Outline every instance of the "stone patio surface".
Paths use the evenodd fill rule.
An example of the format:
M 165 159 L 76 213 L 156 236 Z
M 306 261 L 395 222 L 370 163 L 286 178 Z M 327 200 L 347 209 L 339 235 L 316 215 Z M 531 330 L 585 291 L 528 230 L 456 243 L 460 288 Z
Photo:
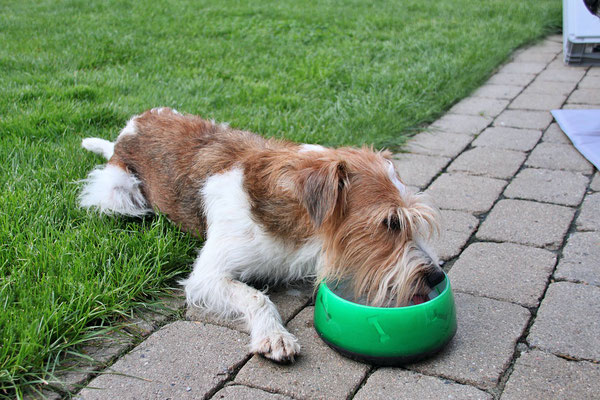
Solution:
M 520 50 L 488 82 L 409 142 L 406 153 L 396 155 L 396 166 L 409 187 L 427 192 L 441 210 L 443 221 L 441 237 L 435 242 L 454 289 L 459 331 L 442 353 L 419 363 L 385 369 L 344 358 L 324 344 L 313 329 L 312 289 L 306 285 L 277 289 L 272 296 L 291 332 L 297 336 L 302 346 L 302 355 L 292 365 L 278 365 L 248 352 L 248 333 L 240 323 L 220 320 L 197 309 L 186 310 L 182 302 L 176 302 L 169 317 L 136 319 L 135 337 L 122 346 L 106 347 L 99 357 L 100 363 L 64 377 L 64 383 L 48 385 L 43 392 L 48 398 L 111 399 L 390 399 L 395 398 L 418 399 L 600 399 L 600 174 L 574 148 L 551 117 L 551 108 L 600 107 L 600 68 L 565 66 L 562 61 L 562 37 L 553 35 L 531 47 Z

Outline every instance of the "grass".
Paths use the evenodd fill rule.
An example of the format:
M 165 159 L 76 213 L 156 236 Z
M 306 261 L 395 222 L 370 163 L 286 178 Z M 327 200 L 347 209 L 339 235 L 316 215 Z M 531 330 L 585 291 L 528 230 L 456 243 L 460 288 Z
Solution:
M 113 138 L 131 115 L 154 106 L 164 105 L 199 114 L 269 136 L 284 137 L 294 141 L 338 145 L 370 144 L 398 149 L 409 136 L 481 84 L 514 49 L 559 28 L 561 4 L 556 0 L 524 1 L 505 0 L 373 1 L 259 1 L 251 3 L 235 1 L 34 1 L 0 1 L 0 184 L 0 303 L 0 396 L 20 396 L 23 390 L 50 378 L 62 356 L 104 329 L 121 321 L 135 306 L 152 301 L 177 277 L 187 272 L 198 243 L 169 224 L 164 217 L 139 220 L 99 217 L 77 208 L 77 183 L 100 159 L 78 149 L 82 136 Z

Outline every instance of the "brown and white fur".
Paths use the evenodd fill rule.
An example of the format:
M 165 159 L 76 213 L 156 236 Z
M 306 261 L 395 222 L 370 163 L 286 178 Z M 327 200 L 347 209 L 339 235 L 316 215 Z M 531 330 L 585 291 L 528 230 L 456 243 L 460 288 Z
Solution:
M 131 118 L 114 143 L 98 138 L 83 139 L 83 148 L 103 155 L 109 162 L 89 173 L 80 197 L 81 206 L 97 208 L 102 212 L 137 216 L 158 211 L 190 233 L 206 239 L 189 277 L 183 281 L 188 304 L 205 307 L 224 316 L 242 316 L 247 323 L 251 334 L 251 350 L 277 361 L 291 361 L 300 349 L 297 339 L 285 329 L 276 308 L 266 294 L 244 283 L 251 281 L 286 282 L 297 279 L 349 279 L 357 296 L 363 296 L 372 305 L 407 304 L 415 294 L 423 294 L 443 276 L 436 257 L 427 244 L 434 229 L 437 211 L 426 203 L 421 195 L 410 192 L 400 180 L 387 152 L 349 148 L 331 149 L 316 145 L 300 145 L 280 140 L 268 139 L 167 108 L 157 108 Z

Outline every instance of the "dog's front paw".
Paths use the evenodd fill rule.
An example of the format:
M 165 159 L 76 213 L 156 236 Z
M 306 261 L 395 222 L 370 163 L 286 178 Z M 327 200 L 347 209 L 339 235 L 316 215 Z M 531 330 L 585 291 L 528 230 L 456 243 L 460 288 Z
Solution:
M 283 363 L 293 362 L 295 357 L 300 351 L 300 346 L 297 340 L 293 335 L 286 331 L 277 331 L 269 333 L 265 336 L 252 340 L 251 351 L 255 353 L 259 354 L 276 362 Z

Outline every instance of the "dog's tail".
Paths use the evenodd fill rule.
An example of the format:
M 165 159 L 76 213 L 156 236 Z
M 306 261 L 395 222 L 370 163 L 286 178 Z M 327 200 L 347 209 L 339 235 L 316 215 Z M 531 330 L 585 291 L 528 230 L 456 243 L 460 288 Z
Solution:
M 87 138 L 82 141 L 82 147 L 95 153 L 103 155 L 109 161 L 106 165 L 95 168 L 84 181 L 84 185 L 79 196 L 79 204 L 85 208 L 94 208 L 103 213 L 110 214 L 115 213 L 130 216 L 140 216 L 152 212 L 141 190 L 141 181 L 133 174 L 126 170 L 126 166 L 113 156 L 114 152 L 114 143 L 103 139 L 95 138 Z
M 109 161 L 114 153 L 114 143 L 104 139 L 96 138 L 86 138 L 82 140 L 82 147 L 90 151 L 103 156 Z

